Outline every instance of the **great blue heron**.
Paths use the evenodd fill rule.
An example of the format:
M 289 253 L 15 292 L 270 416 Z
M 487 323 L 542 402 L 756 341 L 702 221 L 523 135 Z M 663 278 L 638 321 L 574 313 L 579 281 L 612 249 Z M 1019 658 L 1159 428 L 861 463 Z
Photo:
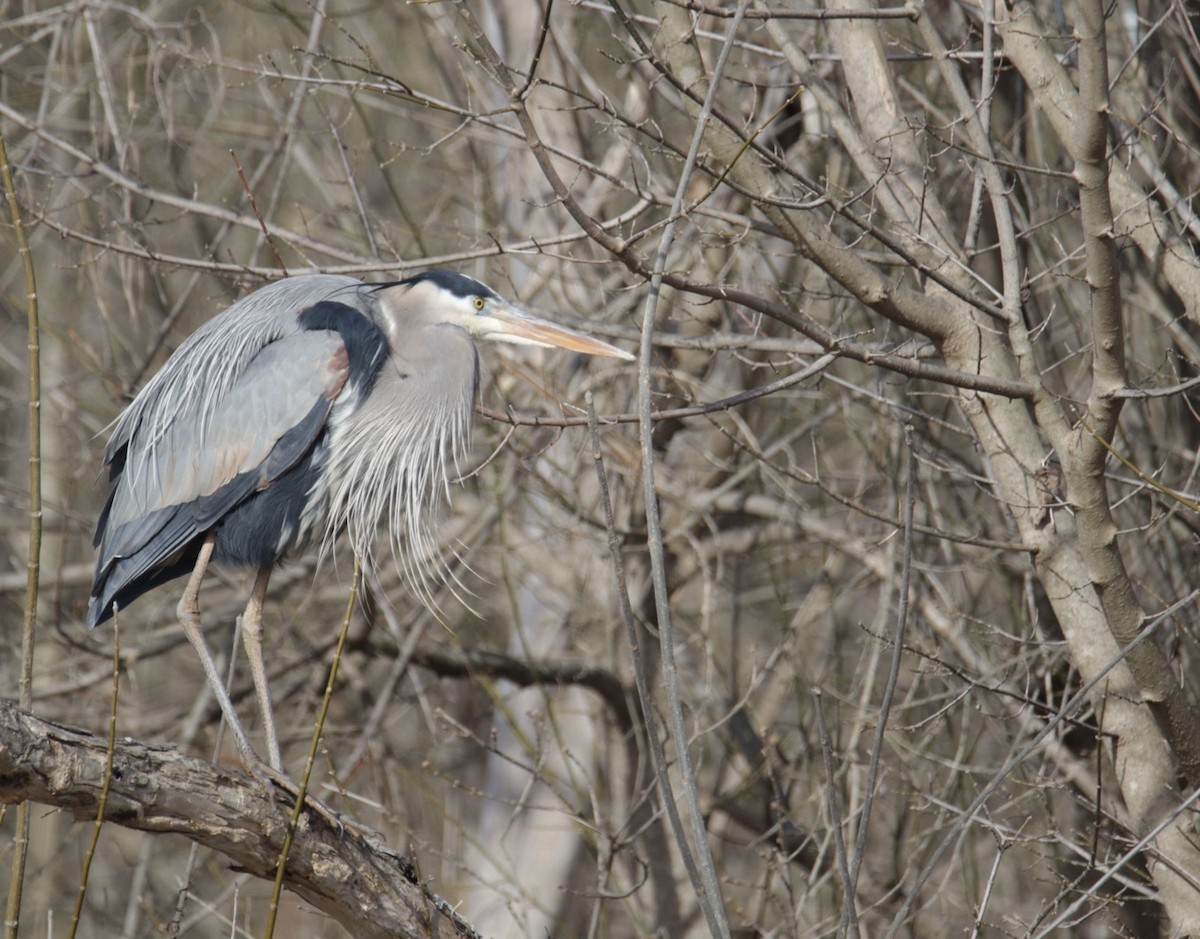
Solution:
M 356 553 L 367 556 L 379 517 L 386 515 L 410 558 L 426 547 L 429 513 L 466 443 L 478 387 L 477 339 L 561 348 L 594 355 L 632 358 L 614 346 L 529 314 L 470 276 L 434 269 L 394 283 L 375 285 L 336 275 L 297 276 L 270 284 L 236 302 L 185 341 L 119 417 L 105 454 L 112 489 L 98 521 L 95 543 L 99 550 L 87 619 L 89 630 L 149 590 L 192 572 L 176 611 L 245 759 L 256 761 L 201 634 L 198 593 L 208 562 L 255 568 L 258 574 L 241 622 L 272 769 L 282 769 L 262 654 L 262 607 L 271 571 L 280 560 L 345 530 Z

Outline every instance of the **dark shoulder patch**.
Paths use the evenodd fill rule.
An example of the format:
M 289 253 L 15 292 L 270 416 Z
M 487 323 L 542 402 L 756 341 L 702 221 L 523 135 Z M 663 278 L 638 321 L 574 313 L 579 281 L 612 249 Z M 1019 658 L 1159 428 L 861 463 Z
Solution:
M 355 386 L 359 394 L 365 394 L 372 384 L 390 350 L 385 334 L 369 317 L 357 309 L 344 303 L 327 300 L 318 303 L 300 313 L 297 320 L 303 330 L 323 330 L 337 332 L 341 337 L 344 344 L 349 366 L 348 381 Z

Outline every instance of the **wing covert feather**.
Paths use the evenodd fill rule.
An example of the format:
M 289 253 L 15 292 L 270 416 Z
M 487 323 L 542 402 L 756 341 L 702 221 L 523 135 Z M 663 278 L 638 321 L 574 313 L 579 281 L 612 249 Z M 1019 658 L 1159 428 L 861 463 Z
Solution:
M 285 336 L 303 331 L 296 317 L 301 311 L 325 300 L 341 297 L 355 299 L 364 284 L 353 278 L 340 275 L 309 275 L 289 278 L 269 284 L 245 296 L 199 328 L 179 346 L 165 365 L 156 373 L 117 420 L 105 453 L 105 466 L 119 466 L 119 453 L 140 430 L 150 442 L 174 424 L 197 419 L 204 409 L 227 392 L 264 348 Z
M 254 474 L 242 481 L 247 493 L 268 485 L 297 460 L 315 437 L 347 376 L 341 339 L 335 332 L 305 332 L 282 338 L 260 351 L 234 385 L 216 403 L 205 421 L 178 421 L 149 446 L 143 446 L 138 432 L 133 435 L 108 513 L 101 551 L 102 558 L 128 556 L 146 544 L 166 522 L 162 510 L 208 499 L 240 477 Z M 282 454 L 268 461 L 277 445 L 297 427 L 304 427 L 301 441 L 292 440 L 286 457 Z M 215 520 L 216 503 L 204 512 L 209 525 Z
M 364 310 L 366 286 L 351 277 L 316 275 L 288 279 L 263 288 L 237 302 L 186 340 L 119 418 L 105 456 L 113 486 L 97 527 L 98 560 L 88 617 L 89 628 L 108 617 L 114 600 L 124 605 L 154 586 L 186 572 L 201 536 L 308 457 L 326 425 L 335 402 L 363 395 L 386 353 L 386 340 Z

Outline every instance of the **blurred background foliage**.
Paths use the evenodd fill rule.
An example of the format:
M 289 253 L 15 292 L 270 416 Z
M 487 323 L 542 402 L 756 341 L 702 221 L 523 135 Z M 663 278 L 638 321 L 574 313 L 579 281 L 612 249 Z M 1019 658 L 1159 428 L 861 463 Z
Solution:
M 1015 505 L 952 385 L 843 356 L 806 380 L 733 408 L 660 420 L 654 431 L 674 627 L 699 791 L 731 922 L 739 936 L 837 934 L 844 903 L 829 793 L 853 847 L 873 757 L 879 772 L 857 896 L 863 928 L 874 936 L 916 895 L 901 935 L 1030 935 L 1081 899 L 1062 929 L 1081 935 L 1157 935 L 1168 928 L 1141 854 L 1095 885 L 1134 841 L 1095 712 L 1058 713 L 1081 679 L 1029 535 L 1071 515 L 1055 462 L 1063 443 L 1041 424 L 1029 444 L 1045 456 L 1041 506 Z M 645 276 L 583 233 L 546 177 L 485 52 L 456 3 L 7 2 L 0 2 L 0 116 L 37 265 L 42 331 L 45 528 L 34 686 L 38 714 L 103 732 L 109 707 L 112 629 L 83 632 L 105 428 L 191 330 L 265 279 L 319 268 L 381 281 L 428 266 L 456 267 L 560 320 L 636 349 L 646 292 Z M 410 596 L 384 550 L 357 613 L 326 733 L 321 797 L 417 856 L 423 876 L 486 936 L 700 935 L 705 925 L 653 793 L 643 736 L 631 726 L 632 678 L 587 430 L 578 424 L 589 391 L 602 417 L 634 411 L 637 368 L 550 351 L 485 347 L 482 405 L 520 420 L 481 418 L 440 532 L 454 579 L 431 612 Z M 704 145 L 666 270 L 695 284 L 734 287 L 820 325 L 838 340 L 923 366 L 944 361 L 945 345 L 866 304 L 838 272 L 803 255 L 763 204 L 817 218 L 829 238 L 892 286 L 936 295 L 938 276 L 965 284 L 978 308 L 997 303 L 1006 283 L 994 209 L 984 196 L 980 160 L 929 45 L 911 18 L 873 9 L 847 40 L 835 22 L 787 18 L 807 4 L 751 4 L 731 49 L 712 120 L 740 132 L 775 188 L 756 192 Z M 733 4 L 485 1 L 468 4 L 497 53 L 517 74 L 546 151 L 580 208 L 650 268 L 694 131 L 697 102 L 661 72 L 671 42 L 686 42 L 710 72 L 726 40 Z M 1037 379 L 1073 421 L 1093 390 L 1091 298 L 1074 163 L 1023 69 L 1005 58 L 990 7 L 935 2 L 924 7 L 980 109 L 1019 237 L 1022 324 Z M 1189 597 L 1196 560 L 1196 512 L 1162 488 L 1195 493 L 1197 310 L 1156 259 L 1123 236 L 1120 255 L 1130 387 L 1168 392 L 1127 400 L 1106 480 L 1130 581 L 1151 614 Z M 1200 183 L 1197 15 L 1171 0 L 1118 0 L 1108 10 L 1113 156 L 1170 229 L 1169 249 L 1190 265 L 1200 229 L 1191 206 Z M 87 935 L 259 935 L 270 889 L 184 843 L 105 827 L 88 891 Z M 805 370 L 826 348 L 746 305 L 668 287 L 660 303 L 651 364 L 656 409 L 711 403 Z M 121 613 L 119 734 L 234 757 L 174 615 L 179 589 L 164 586 Z M 272 687 L 288 766 L 302 763 L 350 584 L 349 556 L 292 560 L 274 580 L 266 620 Z M 26 551 L 26 348 L 21 271 L 8 225 L 0 227 L 3 455 L 0 690 L 15 696 Z M 636 424 L 599 432 L 643 654 L 657 671 Z M 56 934 L 72 903 L 87 835 L 53 814 L 35 815 L 23 918 L 29 933 Z M 844 126 L 868 139 L 877 102 L 855 99 L 847 83 L 845 42 L 875 43 L 902 113 L 892 116 L 916 149 L 869 141 L 884 177 L 869 178 Z M 211 573 L 203 597 L 210 642 L 227 656 L 249 576 Z M 1191 701 L 1197 622 L 1194 598 L 1154 638 Z M 1073 11 L 1042 0 L 1028 6 L 1052 59 L 1074 79 L 1078 62 Z M 912 575 L 898 684 L 886 736 L 874 742 L 908 554 Z M 932 851 L 962 809 L 994 780 L 996 792 L 942 858 Z M 343 936 L 339 926 L 289 900 L 286 935 Z M 557 668 L 581 662 L 612 680 L 599 695 Z M 1054 732 L 1019 765 L 997 772 L 1047 722 Z M 912 464 L 916 527 L 907 540 L 900 524 Z M 249 675 L 237 670 L 234 702 L 253 715 Z M 909 225 L 897 217 L 905 198 L 922 206 Z

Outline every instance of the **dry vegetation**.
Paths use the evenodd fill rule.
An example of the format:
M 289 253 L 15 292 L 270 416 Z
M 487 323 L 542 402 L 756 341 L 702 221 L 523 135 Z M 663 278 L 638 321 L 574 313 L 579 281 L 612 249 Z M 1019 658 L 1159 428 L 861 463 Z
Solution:
M 378 280 L 431 265 L 453 267 L 633 350 L 648 336 L 640 366 L 544 351 L 489 346 L 473 459 L 441 526 L 461 587 L 430 613 L 382 556 L 356 609 L 312 784 L 318 796 L 415 861 L 414 873 L 484 936 L 1011 936 L 1200 934 L 1200 848 L 1193 825 L 1200 750 L 1195 701 L 1198 654 L 1195 362 L 1200 364 L 1200 66 L 1199 17 L 1183 0 L 972 1 L 909 6 L 664 0 L 208 3 L 0 2 L 0 123 L 36 271 L 41 340 L 42 534 L 31 714 L 98 733 L 91 741 L 0 709 L 0 800 L 36 806 L 21 884 L 21 935 L 64 935 L 88 854 L 112 701 L 113 629 L 83 630 L 105 427 L 189 331 L 264 279 L 316 268 Z M 263 935 L 278 822 L 238 788 L 145 743 L 223 765 L 245 786 L 196 662 L 173 618 L 179 588 L 163 587 L 121 614 L 116 730 L 121 784 L 97 843 L 80 917 L 83 936 Z M 274 580 L 266 621 L 273 692 L 289 771 L 301 771 L 350 589 L 350 557 L 292 561 Z M 29 537 L 27 287 L 8 213 L 0 230 L 0 351 L 4 359 L 0 696 L 17 700 Z M 316 861 L 336 840 L 296 842 L 276 936 L 366 935 L 394 909 L 381 893 L 357 904 Z M 227 658 L 249 578 L 228 571 L 210 578 L 203 599 L 210 643 Z M 630 647 L 584 406 L 591 392 L 637 645 Z M 702 903 L 678 844 L 697 845 L 693 823 L 703 824 L 723 903 Z M 670 772 L 657 773 L 634 677 L 643 667 Z M 0 814 L 0 870 L 14 867 L 16 804 Z M 241 713 L 254 716 L 249 677 L 239 656 L 232 686 Z M 647 518 L 644 481 L 650 454 L 658 513 Z M 652 429 L 604 418 L 658 411 Z M 681 831 L 663 810 L 665 781 L 679 804 Z

